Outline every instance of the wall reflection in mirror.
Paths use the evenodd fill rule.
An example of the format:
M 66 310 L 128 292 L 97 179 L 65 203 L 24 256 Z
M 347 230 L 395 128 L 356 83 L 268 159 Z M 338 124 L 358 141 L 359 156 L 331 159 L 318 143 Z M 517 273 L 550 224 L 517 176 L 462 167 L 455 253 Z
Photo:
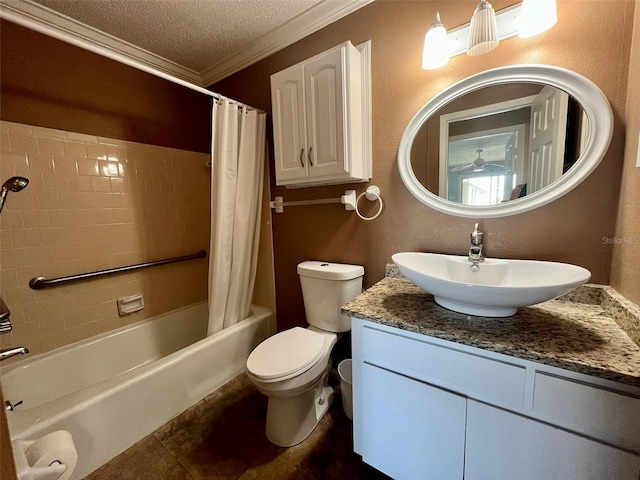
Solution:
M 570 169 L 579 157 L 588 139 L 589 127 L 586 115 L 578 102 L 565 92 L 552 86 L 532 83 L 510 83 L 477 89 L 446 104 L 422 124 L 411 146 L 411 166 L 418 180 L 431 192 L 445 199 L 465 205 L 484 206 L 496 205 L 529 195 L 550 185 Z

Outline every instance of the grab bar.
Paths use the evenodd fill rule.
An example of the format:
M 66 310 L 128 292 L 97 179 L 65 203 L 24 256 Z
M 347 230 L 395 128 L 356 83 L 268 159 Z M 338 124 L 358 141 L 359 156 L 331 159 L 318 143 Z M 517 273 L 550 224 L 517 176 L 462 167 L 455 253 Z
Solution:
M 80 274 L 50 279 L 43 277 L 34 277 L 29 281 L 29 285 L 32 289 L 37 290 L 59 285 L 65 283 L 79 281 L 114 274 L 156 266 L 179 262 L 199 258 L 204 258 L 208 255 L 204 249 L 195 254 L 161 260 L 152 261 L 138 264 Z

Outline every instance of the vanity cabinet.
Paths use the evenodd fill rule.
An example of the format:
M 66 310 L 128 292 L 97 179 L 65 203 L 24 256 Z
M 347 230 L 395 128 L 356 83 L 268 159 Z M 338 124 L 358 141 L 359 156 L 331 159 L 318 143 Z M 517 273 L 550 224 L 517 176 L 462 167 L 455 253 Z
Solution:
M 365 57 L 351 42 L 347 42 L 272 75 L 271 80 L 276 184 L 291 187 L 296 187 L 368 181 L 371 176 L 371 153 L 368 147 L 370 127 L 370 117 L 367 100 L 370 96 Z
M 576 480 L 638 480 L 640 476 L 640 389 L 630 386 L 399 329 L 364 320 L 352 318 L 354 449 L 365 462 L 396 479 L 541 480 L 549 479 Z

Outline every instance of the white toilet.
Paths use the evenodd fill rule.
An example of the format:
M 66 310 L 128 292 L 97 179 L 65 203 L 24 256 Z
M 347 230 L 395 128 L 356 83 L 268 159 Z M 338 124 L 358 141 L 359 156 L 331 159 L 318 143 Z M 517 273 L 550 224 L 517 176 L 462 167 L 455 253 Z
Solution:
M 305 261 L 296 266 L 301 283 L 307 321 L 310 326 L 306 328 L 296 327 L 276 334 L 259 344 L 247 359 L 247 374 L 258 390 L 269 398 L 266 423 L 266 436 L 274 444 L 285 447 L 295 445 L 306 439 L 329 408 L 333 399 L 333 389 L 328 386 L 328 375 L 331 368 L 330 355 L 340 333 L 351 330 L 350 318 L 340 314 L 341 307 L 362 292 L 363 266 L 311 261 Z

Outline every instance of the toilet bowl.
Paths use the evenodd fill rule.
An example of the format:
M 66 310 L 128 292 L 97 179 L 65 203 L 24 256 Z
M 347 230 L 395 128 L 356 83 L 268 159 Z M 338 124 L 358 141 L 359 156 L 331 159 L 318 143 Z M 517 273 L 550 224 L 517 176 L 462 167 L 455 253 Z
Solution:
M 337 340 L 337 334 L 318 331 L 312 327 L 307 328 L 295 327 L 273 336 L 261 343 L 252 353 L 247 362 L 247 374 L 258 390 L 269 398 L 265 431 L 267 438 L 276 445 L 287 447 L 300 443 L 310 434 L 331 405 L 333 398 L 333 389 L 328 386 L 328 377 L 331 351 Z M 283 356 L 291 352 L 291 358 Z
M 265 340 L 253 350 L 247 361 L 247 375 L 261 393 L 268 397 L 268 402 L 265 432 L 268 439 L 274 444 L 285 447 L 296 445 L 308 437 L 331 405 L 334 395 L 333 388 L 328 385 L 328 377 L 331 366 L 331 352 L 342 332 L 350 330 L 350 318 L 342 316 L 339 308 L 361 292 L 364 269 L 360 266 L 307 261 L 297 265 L 301 281 L 307 321 L 310 325 L 306 328 L 296 327 L 280 332 Z

